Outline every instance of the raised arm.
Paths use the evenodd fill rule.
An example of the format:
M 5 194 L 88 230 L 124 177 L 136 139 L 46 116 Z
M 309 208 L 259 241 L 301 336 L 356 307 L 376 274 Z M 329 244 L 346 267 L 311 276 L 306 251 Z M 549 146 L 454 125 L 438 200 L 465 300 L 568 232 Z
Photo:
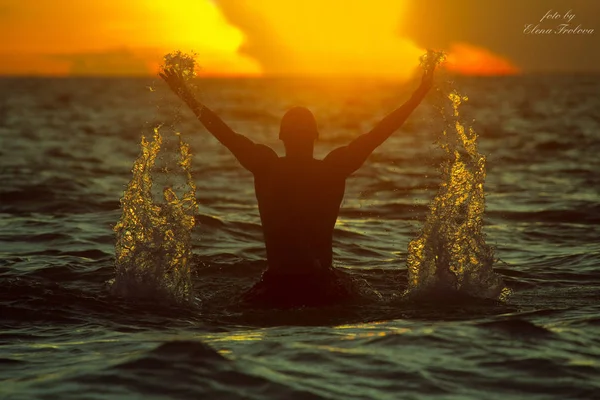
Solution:
M 407 101 L 400 107 L 389 114 L 384 118 L 370 131 L 353 140 L 350 144 L 336 149 L 327 155 L 324 161 L 342 173 L 348 175 L 359 169 L 371 153 L 393 134 L 396 130 L 400 128 L 416 107 L 418 106 L 432 86 L 433 70 L 424 72 L 421 84 Z
M 267 166 L 270 160 L 276 159 L 277 155 L 272 149 L 267 146 L 255 143 L 246 137 L 235 132 L 212 111 L 201 103 L 199 103 L 185 83 L 182 77 L 172 70 L 166 70 L 159 75 L 168 84 L 172 91 L 180 97 L 185 102 L 208 131 L 222 144 L 229 149 L 238 160 L 242 166 L 252 172 L 255 172 Z

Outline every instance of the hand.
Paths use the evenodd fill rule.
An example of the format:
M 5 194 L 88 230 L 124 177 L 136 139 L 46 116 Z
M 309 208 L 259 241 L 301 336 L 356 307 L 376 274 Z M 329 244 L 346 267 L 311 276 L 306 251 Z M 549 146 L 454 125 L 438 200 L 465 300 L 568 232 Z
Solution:
M 165 69 L 164 72 L 159 73 L 160 77 L 168 84 L 172 91 L 185 101 L 189 101 L 193 97 L 183 78 L 181 74 L 179 74 L 173 69 Z

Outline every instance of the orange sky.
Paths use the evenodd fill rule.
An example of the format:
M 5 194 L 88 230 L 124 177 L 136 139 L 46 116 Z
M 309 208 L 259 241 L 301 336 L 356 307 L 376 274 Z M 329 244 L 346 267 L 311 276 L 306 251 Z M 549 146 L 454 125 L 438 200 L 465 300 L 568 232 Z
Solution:
M 408 0 L 187 0 L 102 0 L 94 1 L 72 0 L 0 0 L 0 33 L 4 39 L 0 44 L 0 74 L 21 75 L 145 75 L 156 72 L 163 54 L 176 50 L 196 51 L 204 75 L 306 74 L 377 75 L 406 78 L 413 72 L 424 50 L 408 38 L 399 35 Z M 509 61 L 487 50 L 464 43 L 453 44 L 450 60 L 455 71 L 476 74 L 514 73 L 519 71 Z

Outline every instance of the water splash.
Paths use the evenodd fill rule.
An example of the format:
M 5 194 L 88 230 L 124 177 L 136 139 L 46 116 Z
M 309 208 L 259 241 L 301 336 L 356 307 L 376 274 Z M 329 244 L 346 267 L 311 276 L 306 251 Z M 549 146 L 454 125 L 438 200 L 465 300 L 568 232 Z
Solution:
M 188 85 L 197 74 L 196 70 L 197 70 L 196 55 L 195 53 L 187 54 L 180 51 L 175 51 L 175 52 L 166 54 L 163 58 L 165 63 L 161 66 L 161 70 L 171 69 L 184 79 L 184 80 Z
M 483 221 L 485 205 L 484 185 L 486 174 L 485 167 L 486 159 L 478 150 L 477 141 L 478 135 L 461 114 L 460 106 L 469 99 L 457 91 L 449 81 L 444 86 L 437 88 L 438 96 L 434 103 L 442 118 L 444 128 L 438 141 L 438 145 L 444 153 L 444 161 L 441 166 L 441 183 L 436 195 L 429 205 L 429 213 L 419 236 L 409 243 L 407 264 L 408 268 L 408 283 L 407 294 L 411 296 L 422 294 L 431 295 L 440 295 L 456 293 L 478 297 L 504 299 L 509 293 L 502 280 L 493 270 L 494 251 L 486 242 L 483 230 Z M 433 68 L 445 61 L 445 53 L 429 51 L 421 60 L 421 67 L 426 70 Z
M 191 176 L 191 154 L 189 146 L 179 137 L 179 165 L 187 181 L 187 190 L 179 197 L 173 187 L 163 187 L 161 201 L 154 200 L 152 175 L 163 140 L 159 128 L 155 128 L 153 140 L 149 141 L 143 136 L 141 143 L 141 152 L 133 166 L 133 175 L 121 199 L 122 216 L 114 228 L 116 235 L 116 276 L 111 289 L 115 294 L 126 297 L 149 298 L 157 298 L 180 303 L 191 302 L 194 296 L 190 270 L 191 250 L 191 231 L 195 224 L 194 217 L 197 208 L 195 195 L 196 187 Z
M 197 211 L 196 190 L 191 171 L 192 156 L 189 145 L 183 141 L 180 134 L 176 132 L 177 143 L 176 150 L 166 144 L 160 131 L 162 127 L 155 127 L 152 140 L 142 137 L 140 154 L 134 163 L 132 170 L 133 175 L 121 199 L 122 216 L 114 228 L 116 235 L 116 276 L 112 283 L 111 289 L 114 294 L 126 297 L 156 299 L 179 303 L 191 303 L 195 299 L 191 274 L 191 231 L 195 224 L 195 215 Z M 195 76 L 195 55 L 187 55 L 180 52 L 166 54 L 162 70 L 173 69 L 189 84 Z M 171 182 L 182 177 L 183 183 L 177 186 Z

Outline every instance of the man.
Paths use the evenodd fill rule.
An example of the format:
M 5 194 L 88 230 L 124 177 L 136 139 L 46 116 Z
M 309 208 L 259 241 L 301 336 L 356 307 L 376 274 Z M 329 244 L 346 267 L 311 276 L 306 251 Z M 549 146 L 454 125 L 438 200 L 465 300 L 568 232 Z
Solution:
M 332 236 L 344 193 L 346 179 L 362 165 L 370 154 L 399 128 L 420 103 L 432 85 L 433 68 L 424 73 L 421 84 L 409 100 L 382 120 L 369 132 L 360 136 L 347 145 L 334 150 L 322 160 L 313 159 L 313 148 L 319 134 L 314 116 L 307 108 L 294 107 L 285 114 L 281 122 L 279 137 L 284 143 L 286 155 L 280 158 L 271 148 L 261 144 L 256 144 L 246 137 L 234 132 L 213 112 L 197 101 L 180 76 L 172 70 L 166 70 L 161 76 L 178 96 L 184 100 L 199 120 L 214 137 L 230 150 L 242 166 L 254 174 L 255 188 L 266 247 L 268 267 L 260 282 L 246 294 L 246 299 L 277 306 L 312 305 L 323 305 L 342 300 L 352 295 L 351 281 L 332 268 Z

